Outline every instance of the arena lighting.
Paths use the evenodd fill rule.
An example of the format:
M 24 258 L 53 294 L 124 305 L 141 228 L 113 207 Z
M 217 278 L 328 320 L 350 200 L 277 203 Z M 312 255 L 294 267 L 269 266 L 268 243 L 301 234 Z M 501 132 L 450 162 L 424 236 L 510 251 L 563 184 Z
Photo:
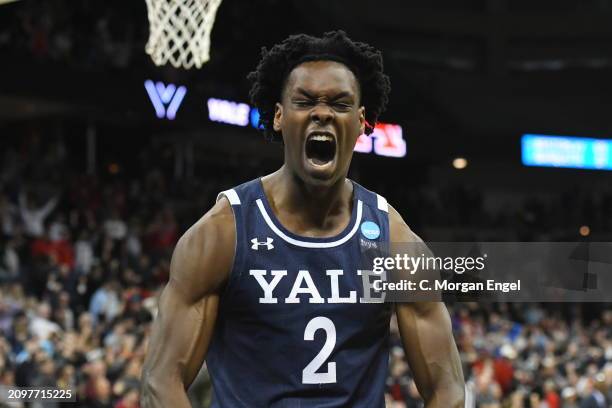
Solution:
M 157 117 L 161 119 L 166 118 L 170 120 L 174 120 L 177 112 L 182 102 L 187 91 L 186 86 L 179 86 L 178 88 L 173 84 L 165 85 L 163 82 L 159 81 L 155 83 L 150 80 L 146 80 L 144 84 L 146 90 L 156 112 Z
M 462 157 L 458 157 L 454 159 L 452 164 L 455 169 L 463 169 L 467 167 L 468 163 L 467 159 L 466 159 Z
M 371 136 L 374 138 L 374 151 L 376 155 L 399 158 L 406 156 L 406 144 L 403 135 L 401 126 L 396 124 L 377 123 Z
M 373 150 L 373 139 L 365 134 L 361 134 L 357 140 L 354 150 L 355 152 L 364 153 L 371 153 Z
M 586 225 L 582 225 L 579 229 L 579 234 L 584 237 L 588 236 L 590 233 L 590 227 Z
M 252 127 L 256 127 L 259 120 L 259 113 L 256 108 L 251 108 L 248 104 L 235 102 L 233 101 L 215 98 L 208 98 L 207 103 L 209 120 L 230 125 L 242 126 L 246 126 L 250 123 Z
M 251 125 L 255 128 L 263 129 L 263 125 L 259 125 L 259 120 L 260 116 L 259 111 L 257 108 L 252 108 L 249 117 L 250 115 L 250 121 Z
M 605 170 L 612 170 L 612 140 L 608 139 L 601 139 L 578 137 L 555 136 L 528 134 L 524 134 L 521 141 L 522 155 L 522 163 L 527 166 L 559 167 L 566 168 Z
M 110 174 L 115 174 L 119 173 L 120 169 L 120 168 L 119 164 L 115 163 L 110 163 L 108 166 L 108 170 Z
M 394 124 L 378 123 L 370 136 L 362 135 L 358 138 L 355 148 L 355 152 L 366 153 L 373 153 L 377 155 L 391 157 L 405 157 L 406 153 L 406 145 L 403 135 L 401 126 Z M 252 127 L 259 128 L 259 112 L 256 108 L 252 108 L 246 104 L 215 98 L 209 98 L 207 102 L 209 113 L 209 120 L 232 125 L 246 126 L 250 123 Z
M 213 98 L 209 98 L 207 103 L 209 114 L 209 119 L 212 121 L 241 126 L 247 126 L 251 120 L 250 114 L 251 110 L 250 106 L 244 103 L 238 103 L 221 99 Z

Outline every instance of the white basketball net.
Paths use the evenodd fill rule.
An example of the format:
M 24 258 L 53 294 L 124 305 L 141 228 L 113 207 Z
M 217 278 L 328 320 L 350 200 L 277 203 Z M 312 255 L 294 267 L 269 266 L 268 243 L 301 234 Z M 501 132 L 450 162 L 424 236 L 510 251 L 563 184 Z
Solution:
M 146 53 L 150 55 L 154 63 L 159 66 L 169 62 L 175 67 L 188 69 L 194 66 L 199 68 L 209 60 L 210 36 L 217 10 L 222 0 L 146 0 L 150 30 L 149 38 L 145 48 Z

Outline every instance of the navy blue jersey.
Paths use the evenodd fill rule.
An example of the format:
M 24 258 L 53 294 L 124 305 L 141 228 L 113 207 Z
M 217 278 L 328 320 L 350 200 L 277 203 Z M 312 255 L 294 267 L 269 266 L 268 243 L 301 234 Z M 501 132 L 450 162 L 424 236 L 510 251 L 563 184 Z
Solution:
M 364 251 L 389 241 L 388 205 L 384 198 L 353 182 L 353 202 L 351 219 L 344 231 L 332 238 L 311 238 L 296 235 L 284 228 L 276 218 L 265 196 L 261 180 L 257 179 L 220 193 L 229 200 L 235 216 L 237 241 L 233 269 L 221 298 L 216 325 L 207 356 L 207 364 L 214 384 L 214 408 L 263 407 L 294 408 L 305 407 L 351 407 L 384 408 L 384 390 L 388 367 L 389 325 L 391 306 L 372 294 L 367 283 L 372 275 L 359 264 Z

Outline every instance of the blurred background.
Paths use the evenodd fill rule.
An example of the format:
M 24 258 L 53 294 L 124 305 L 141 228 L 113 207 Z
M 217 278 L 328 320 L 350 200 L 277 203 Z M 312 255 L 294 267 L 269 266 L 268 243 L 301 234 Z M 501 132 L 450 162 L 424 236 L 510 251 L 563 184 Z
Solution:
M 293 33 L 319 34 L 342 27 L 352 38 L 381 48 L 392 85 L 389 107 L 373 137 L 360 139 L 349 176 L 387 198 L 417 234 L 429 241 L 608 241 L 612 240 L 612 12 L 612 0 L 462 0 L 367 1 L 223 0 L 211 36 L 211 60 L 197 71 L 155 66 L 143 50 L 149 33 L 145 1 L 93 0 L 23 0 L 0 5 L 0 356 L 0 385 L 74 387 L 82 407 L 137 407 L 140 373 L 158 293 L 167 279 L 171 253 L 179 236 L 211 206 L 218 192 L 275 170 L 282 164 L 282 145 L 266 141 L 256 127 L 257 111 L 249 106 L 247 74 L 256 67 L 262 46 L 269 47 Z M 448 305 L 466 377 L 477 407 L 591 408 L 612 406 L 612 308 L 610 304 L 497 304 L 460 303 Z M 397 408 L 422 406 L 394 326 L 386 405 Z M 204 366 L 190 393 L 195 407 L 208 406 L 211 384 Z

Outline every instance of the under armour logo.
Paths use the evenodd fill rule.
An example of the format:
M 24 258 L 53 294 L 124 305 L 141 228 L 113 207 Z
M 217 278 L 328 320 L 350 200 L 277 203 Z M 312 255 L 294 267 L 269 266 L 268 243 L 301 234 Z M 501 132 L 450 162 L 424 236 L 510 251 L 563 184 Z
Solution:
M 258 250 L 259 246 L 264 246 L 269 250 L 273 249 L 275 247 L 272 245 L 273 239 L 269 237 L 267 237 L 266 240 L 261 242 L 256 239 L 258 238 L 255 238 L 251 239 L 252 244 L 251 248 L 254 250 Z

